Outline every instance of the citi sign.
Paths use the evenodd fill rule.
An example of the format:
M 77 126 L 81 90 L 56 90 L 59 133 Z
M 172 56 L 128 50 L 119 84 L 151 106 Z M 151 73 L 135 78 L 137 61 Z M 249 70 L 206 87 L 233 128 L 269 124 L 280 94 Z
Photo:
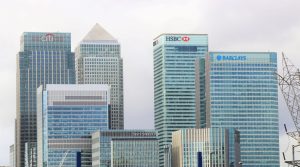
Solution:
M 39 41 L 45 42 L 62 42 L 64 41 L 64 37 L 56 34 L 48 33 L 46 34 L 45 34 L 39 37 Z M 35 40 L 33 41 L 38 41 L 38 40 L 33 39 Z
M 54 34 L 48 33 L 50 34 L 46 34 L 42 36 L 41 37 L 41 41 L 46 42 L 53 42 L 55 37 Z
M 166 36 L 166 41 L 181 41 L 188 42 L 190 39 L 190 37 L 188 36 Z
M 224 55 L 219 55 L 216 57 L 218 61 L 223 61 L 221 60 L 226 61 L 245 61 L 246 60 L 246 56 L 238 56 Z

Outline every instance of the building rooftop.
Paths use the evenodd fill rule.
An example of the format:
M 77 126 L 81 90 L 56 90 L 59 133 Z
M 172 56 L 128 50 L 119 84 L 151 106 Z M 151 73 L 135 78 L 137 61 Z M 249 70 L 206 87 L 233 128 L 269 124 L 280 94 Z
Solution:
M 93 27 L 83 39 L 83 41 L 94 41 L 111 40 L 116 40 L 112 35 L 107 32 L 104 28 L 97 23 L 93 26 Z

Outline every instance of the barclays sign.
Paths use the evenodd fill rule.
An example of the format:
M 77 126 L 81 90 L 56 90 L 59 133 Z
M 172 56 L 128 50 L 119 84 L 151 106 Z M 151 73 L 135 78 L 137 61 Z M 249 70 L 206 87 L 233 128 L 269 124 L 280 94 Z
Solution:
M 245 61 L 247 57 L 245 56 L 239 56 L 225 55 L 217 55 L 216 59 L 219 61 Z

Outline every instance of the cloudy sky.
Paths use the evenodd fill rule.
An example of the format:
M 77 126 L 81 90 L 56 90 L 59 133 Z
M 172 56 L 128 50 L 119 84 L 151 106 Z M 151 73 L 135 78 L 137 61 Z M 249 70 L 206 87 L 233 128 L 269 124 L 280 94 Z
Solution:
M 0 11 L 1 30 L 0 35 L 0 74 L 1 78 L 0 85 L 0 135 L 0 166 L 9 164 L 9 145 L 14 144 L 14 126 L 16 95 L 16 54 L 19 49 L 19 42 L 22 32 L 27 31 L 71 32 L 73 49 L 96 22 L 100 24 L 119 40 L 122 46 L 122 56 L 124 60 L 125 115 L 125 124 L 126 129 L 139 128 L 145 128 L 150 129 L 154 127 L 153 114 L 153 72 L 152 39 L 162 33 L 207 33 L 209 37 L 209 49 L 215 51 L 275 51 L 279 53 L 283 52 L 300 68 L 300 29 L 300 0 L 294 0 L 193 0 L 73 0 L 10 0 L 1 2 Z M 281 97 L 278 107 L 280 107 L 281 151 L 288 149 L 289 141 L 282 129 L 283 123 L 288 123 L 289 127 L 293 128 L 289 114 Z

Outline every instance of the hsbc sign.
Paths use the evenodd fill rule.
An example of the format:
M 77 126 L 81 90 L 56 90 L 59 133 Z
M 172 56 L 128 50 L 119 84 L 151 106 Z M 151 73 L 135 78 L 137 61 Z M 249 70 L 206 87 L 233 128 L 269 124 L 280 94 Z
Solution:
M 187 42 L 190 40 L 190 37 L 186 36 L 184 36 L 180 39 L 182 39 L 182 41 Z
M 188 36 L 166 36 L 166 41 L 179 41 L 188 42 L 190 39 L 190 37 Z

